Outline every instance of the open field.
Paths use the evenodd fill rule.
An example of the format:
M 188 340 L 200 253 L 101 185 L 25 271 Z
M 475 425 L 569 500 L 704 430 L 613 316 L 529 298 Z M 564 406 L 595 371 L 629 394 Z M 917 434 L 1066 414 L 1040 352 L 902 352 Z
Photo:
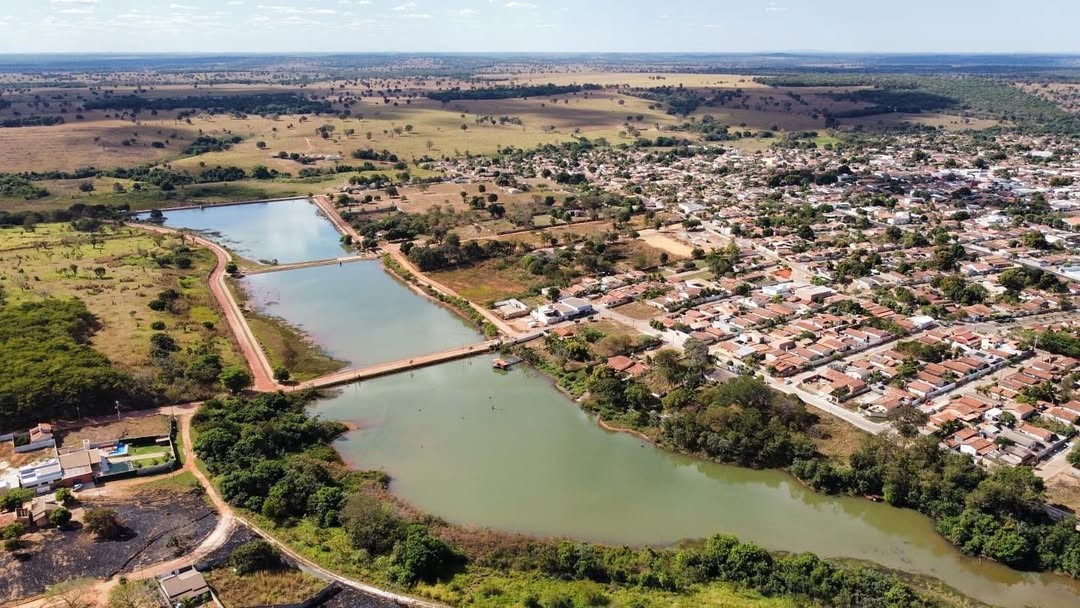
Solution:
M 548 282 L 541 276 L 533 275 L 511 260 L 488 260 L 469 267 L 438 272 L 428 273 L 432 279 L 448 287 L 467 299 L 479 303 L 484 304 L 522 295 L 531 289 L 545 286 Z
M 123 420 L 88 426 L 68 431 L 57 432 L 59 448 L 76 448 L 81 446 L 84 440 L 95 443 L 116 439 L 134 438 L 169 435 L 171 428 L 171 419 L 167 416 L 162 414 L 149 416 L 129 417 Z M 166 448 L 150 446 L 154 452 L 160 452 Z
M 640 302 L 632 302 L 618 307 L 615 310 L 619 313 L 631 318 L 641 320 L 650 320 L 658 316 L 663 312 L 660 309 Z
M 642 234 L 641 239 L 649 245 L 657 249 L 665 251 L 674 256 L 681 258 L 688 258 L 692 256 L 693 248 L 690 244 L 676 238 L 670 234 L 659 232 L 651 231 Z
M 312 596 L 326 586 L 326 582 L 297 570 L 283 568 L 275 570 L 257 572 L 242 576 L 235 573 L 231 568 L 221 567 L 209 571 L 206 577 L 208 583 L 226 608 L 244 608 L 252 606 L 273 605 L 300 602 Z
M 858 449 L 864 439 L 869 436 L 867 433 L 834 416 L 819 410 L 813 410 L 820 419 L 813 429 L 812 438 L 815 448 L 826 456 L 838 462 L 847 462 L 848 458 Z
M 487 76 L 500 84 L 524 84 L 537 85 L 550 83 L 555 85 L 596 84 L 604 86 L 654 87 L 671 86 L 722 88 L 769 88 L 765 85 L 755 82 L 752 76 L 732 74 L 703 74 L 681 73 L 569 71 L 568 71 L 558 72 L 502 74 Z
M 1001 125 L 1000 121 L 990 119 L 970 117 L 963 117 L 947 114 L 926 112 L 919 114 L 894 113 L 840 120 L 841 128 L 854 125 L 866 128 L 885 125 L 892 125 L 907 123 L 943 128 L 948 131 L 979 130 Z
M 150 335 L 157 332 L 151 324 L 161 323 L 182 349 L 207 346 L 220 354 L 227 365 L 240 361 L 205 280 L 215 263 L 214 255 L 206 250 L 187 247 L 179 237 L 149 234 L 135 228 L 107 226 L 99 233 L 80 233 L 66 224 L 39 225 L 33 232 L 12 228 L 0 230 L 0 280 L 10 302 L 31 301 L 49 297 L 80 298 L 102 325 L 91 341 L 94 348 L 108 355 L 113 363 L 129 370 L 156 373 L 150 361 Z M 154 311 L 147 306 L 158 293 L 173 288 L 179 295 L 170 310 Z M 162 267 L 154 260 L 177 254 L 185 247 L 183 257 L 191 261 L 191 268 L 181 269 L 173 265 Z
M 12 128 L 0 130 L 0 171 L 6 172 L 64 170 L 90 166 L 105 168 L 123 167 L 155 162 L 179 155 L 195 136 L 192 129 L 165 128 L 161 126 L 150 128 L 115 119 L 103 119 L 99 121 L 80 121 L 51 126 Z M 163 148 L 151 147 L 151 141 L 163 144 Z M 128 146 L 121 142 L 135 140 Z
M 1046 481 L 1046 492 L 1049 503 L 1062 505 L 1071 509 L 1076 513 L 1080 513 L 1080 477 L 1073 475 L 1071 467 Z

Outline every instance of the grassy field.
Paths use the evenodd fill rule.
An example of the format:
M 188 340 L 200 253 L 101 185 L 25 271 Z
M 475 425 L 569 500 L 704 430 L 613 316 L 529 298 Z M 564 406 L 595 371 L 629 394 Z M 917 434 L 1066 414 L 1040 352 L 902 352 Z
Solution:
M 818 410 L 813 411 L 819 418 L 819 423 L 813 428 L 812 438 L 815 448 L 823 454 L 838 462 L 847 462 L 849 458 L 859 447 L 864 439 L 868 437 L 867 433 L 836 417 Z
M 151 234 L 129 227 L 107 227 L 98 235 L 76 232 L 67 224 L 39 225 L 32 233 L 16 227 L 0 230 L 0 284 L 11 302 L 31 301 L 49 297 L 78 297 L 100 321 L 101 328 L 92 339 L 92 345 L 116 364 L 131 371 L 151 371 L 149 336 L 157 331 L 151 325 L 160 321 L 182 350 L 208 345 L 222 355 L 226 365 L 240 362 L 227 328 L 213 301 L 205 278 L 215 264 L 213 253 L 195 248 L 188 255 L 193 267 L 182 270 L 173 266 L 159 267 L 154 257 L 167 255 L 183 244 L 178 237 Z M 153 311 L 147 305 L 161 290 L 173 289 L 180 293 L 173 310 Z
M 257 572 L 242 576 L 237 574 L 227 567 L 211 569 L 206 575 L 207 581 L 226 608 L 244 608 L 252 606 L 285 604 L 302 601 L 312 596 L 326 586 L 327 583 L 315 577 L 296 570 L 285 569 Z
M 178 156 L 197 134 L 194 128 L 159 124 L 149 127 L 126 121 L 103 118 L 99 120 L 68 122 L 61 125 L 4 129 L 3 144 L 0 148 L 0 172 L 67 170 L 90 166 L 105 168 L 123 167 L 154 162 Z M 155 140 L 165 147 L 157 148 L 150 146 Z M 122 141 L 132 141 L 131 145 L 123 145 Z
M 557 85 L 588 84 L 597 84 L 605 86 L 624 86 L 645 88 L 666 86 L 677 87 L 741 88 L 747 89 L 768 87 L 754 81 L 752 76 L 728 74 L 655 73 L 651 72 L 616 72 L 572 71 L 573 72 L 526 73 L 491 75 L 494 84 L 526 84 L 535 85 L 551 83 Z
M 512 260 L 489 260 L 469 267 L 433 273 L 429 273 L 431 279 L 440 282 L 469 300 L 484 304 L 522 295 L 530 289 L 544 286 L 550 281 L 545 281 L 544 277 L 533 275 Z

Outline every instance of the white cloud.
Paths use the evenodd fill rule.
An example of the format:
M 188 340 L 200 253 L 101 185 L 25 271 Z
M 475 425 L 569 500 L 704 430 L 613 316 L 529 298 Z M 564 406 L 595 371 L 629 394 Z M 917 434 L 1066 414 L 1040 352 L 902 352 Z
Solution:
M 506 3 L 504 8 L 514 8 L 533 9 L 537 8 L 537 5 L 529 2 L 525 2 L 514 0 Z
M 462 17 L 471 17 L 477 15 L 478 11 L 474 9 L 468 8 L 464 8 L 458 10 L 456 14 Z
M 172 3 L 167 7 L 174 10 L 197 10 L 197 7 L 193 6 L 176 3 Z
M 99 0 L 49 0 L 51 4 L 97 4 Z
M 417 4 L 414 2 L 407 2 L 394 7 L 393 6 L 392 10 L 398 12 L 408 12 L 413 11 L 417 8 Z

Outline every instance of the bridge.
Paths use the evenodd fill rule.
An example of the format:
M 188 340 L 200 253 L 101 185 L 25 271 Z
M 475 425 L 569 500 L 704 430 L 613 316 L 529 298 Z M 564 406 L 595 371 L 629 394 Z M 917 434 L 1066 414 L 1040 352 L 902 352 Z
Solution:
M 450 361 L 472 357 L 480 354 L 492 352 L 502 344 L 502 340 L 489 340 L 475 344 L 456 348 L 440 352 L 357 369 L 349 369 L 319 377 L 312 380 L 300 383 L 287 389 L 291 391 L 330 387 L 407 371 Z
M 340 265 L 353 262 L 378 260 L 378 255 L 369 253 L 364 254 L 319 260 L 300 262 L 288 264 L 268 265 L 246 270 L 242 273 L 246 275 L 251 275 L 292 270 L 336 264 Z

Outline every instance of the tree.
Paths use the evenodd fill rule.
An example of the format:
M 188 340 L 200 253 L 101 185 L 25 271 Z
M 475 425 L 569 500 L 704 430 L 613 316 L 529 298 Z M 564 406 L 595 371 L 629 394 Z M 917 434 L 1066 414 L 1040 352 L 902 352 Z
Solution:
M 270 570 L 280 566 L 281 562 L 278 550 L 269 542 L 260 539 L 247 542 L 236 548 L 229 558 L 229 565 L 240 575 L 245 575 L 260 571 Z
M 33 491 L 25 488 L 16 488 L 8 491 L 0 497 L 0 510 L 9 511 L 15 510 L 33 498 Z
M 896 409 L 890 416 L 893 423 L 894 427 L 901 436 L 909 439 L 917 436 L 921 427 L 927 423 L 928 416 L 916 407 L 908 405 L 904 405 Z
M 222 386 L 233 394 L 237 394 L 248 388 L 252 385 L 252 378 L 247 369 L 241 366 L 231 366 L 221 370 L 220 379 Z
M 123 532 L 124 528 L 115 511 L 104 508 L 93 508 L 85 513 L 83 519 L 83 526 L 86 531 L 93 534 L 100 540 L 111 540 L 117 538 Z
M 109 608 L 160 608 L 159 596 L 154 585 L 147 581 L 129 582 L 121 576 L 119 584 L 113 587 L 109 594 Z
M 413 524 L 407 527 L 405 540 L 395 549 L 393 557 L 394 569 L 392 573 L 393 578 L 401 584 L 410 585 L 418 581 L 430 582 L 445 574 L 458 560 L 458 556 L 448 544 L 431 534 L 426 527 L 420 524 Z
M 1073 467 L 1080 468 L 1080 442 L 1078 442 L 1072 449 L 1068 455 L 1067 458 L 1068 461 Z
M 70 511 L 63 507 L 61 507 L 52 511 L 48 514 L 48 519 L 51 524 L 57 527 L 64 527 L 70 522 L 72 515 Z
M 404 522 L 375 499 L 363 494 L 354 494 L 348 501 L 342 511 L 341 515 L 353 546 L 366 551 L 371 555 L 381 555 L 389 553 L 397 542 L 405 536 Z
M 290 378 L 290 372 L 286 367 L 282 366 L 277 366 L 274 370 L 274 379 L 279 382 L 283 383 L 288 381 Z

